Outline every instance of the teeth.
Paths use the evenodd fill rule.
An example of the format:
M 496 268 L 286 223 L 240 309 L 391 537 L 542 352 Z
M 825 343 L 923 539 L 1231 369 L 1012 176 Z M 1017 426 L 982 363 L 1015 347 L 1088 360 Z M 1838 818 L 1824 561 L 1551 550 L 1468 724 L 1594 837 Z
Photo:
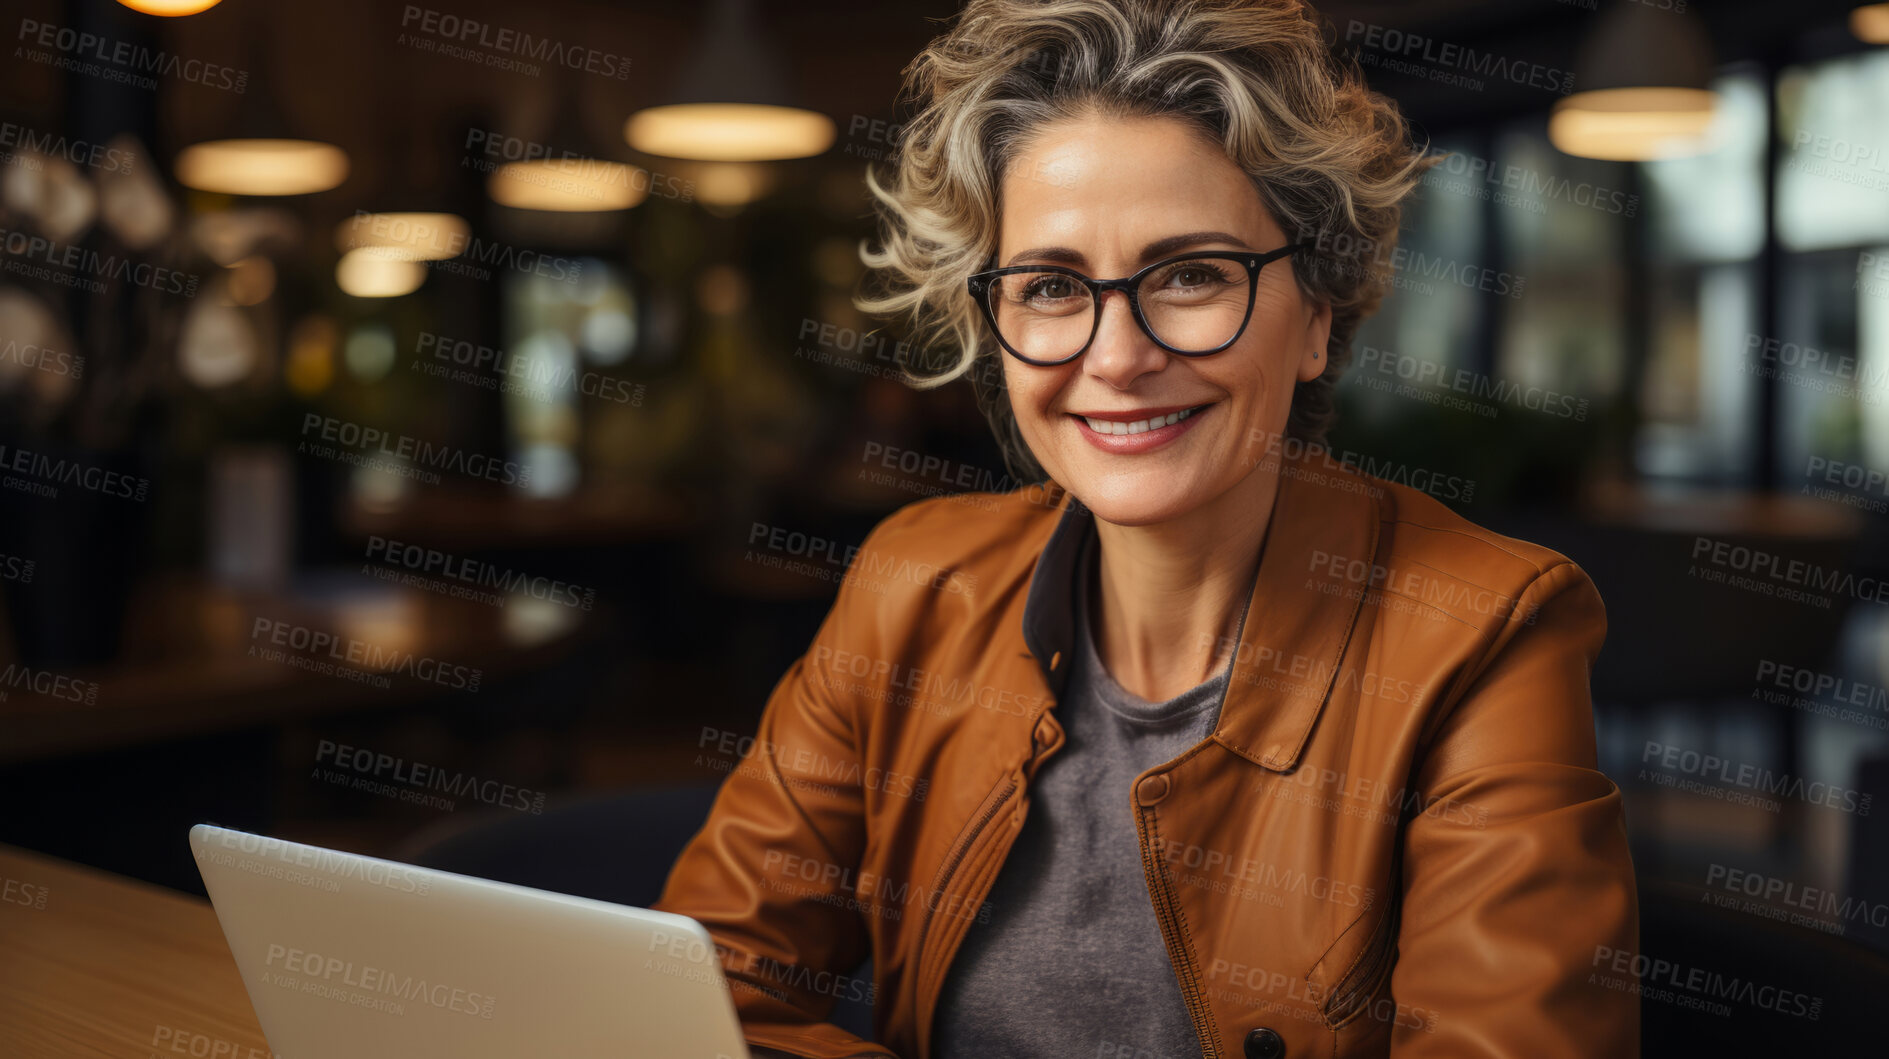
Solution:
M 1098 433 L 1120 435 L 1138 434 L 1153 429 L 1173 424 L 1191 415 L 1193 409 L 1187 409 L 1164 416 L 1130 422 L 1115 421 L 1084 417 L 1090 428 Z

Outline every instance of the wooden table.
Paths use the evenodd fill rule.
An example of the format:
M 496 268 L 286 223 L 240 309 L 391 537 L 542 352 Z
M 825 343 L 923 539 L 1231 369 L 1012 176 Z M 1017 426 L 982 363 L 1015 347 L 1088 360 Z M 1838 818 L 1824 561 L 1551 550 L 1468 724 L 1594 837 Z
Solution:
M 267 1059 L 269 1053 L 235 963 L 207 901 L 0 844 L 0 1055 L 15 1059 L 66 1059 L 70 1057 L 121 1057 L 145 1059 L 173 1056 Z

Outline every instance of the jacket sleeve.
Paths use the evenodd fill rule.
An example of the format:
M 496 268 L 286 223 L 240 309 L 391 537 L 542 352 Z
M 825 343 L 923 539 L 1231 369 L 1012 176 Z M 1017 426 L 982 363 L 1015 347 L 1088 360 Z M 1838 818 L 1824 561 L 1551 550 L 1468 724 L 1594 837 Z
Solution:
M 702 922 L 716 945 L 749 1046 L 820 1059 L 895 1055 L 825 1021 L 840 997 L 871 1000 L 873 985 L 850 976 L 871 949 L 868 924 L 851 895 L 865 845 L 857 705 L 841 684 L 820 677 L 834 670 L 817 662 L 836 649 L 874 655 L 878 613 L 871 585 L 859 585 L 848 576 L 807 653 L 798 658 L 772 690 L 753 740 L 735 740 L 705 728 L 699 764 L 731 768 L 702 829 L 679 855 L 655 908 Z M 890 518 L 862 543 L 861 553 L 873 547 Z
M 1597 768 L 1588 673 L 1606 635 L 1605 607 L 1591 581 L 1577 565 L 1563 560 L 1542 573 L 1522 593 L 1488 648 L 1457 682 L 1463 692 L 1443 715 L 1412 780 L 1424 808 L 1408 824 L 1402 870 L 1402 900 L 1391 989 L 1402 1017 L 1394 1029 L 1392 1053 L 1397 1059 L 1496 1057 L 1634 1059 L 1639 1055 L 1639 997 L 1621 981 L 1608 986 L 1604 958 L 1637 947 L 1637 900 L 1620 792 Z

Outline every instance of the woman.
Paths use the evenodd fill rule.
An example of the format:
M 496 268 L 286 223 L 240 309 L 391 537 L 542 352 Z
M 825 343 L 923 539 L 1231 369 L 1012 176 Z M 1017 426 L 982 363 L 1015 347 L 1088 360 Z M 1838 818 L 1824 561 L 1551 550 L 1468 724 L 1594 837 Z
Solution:
M 865 308 L 908 317 L 956 360 L 925 386 L 967 372 L 1026 487 L 976 506 L 939 499 L 910 504 L 874 528 L 812 645 L 770 696 L 754 747 L 675 868 L 660 907 L 701 920 L 719 944 L 747 1036 L 761 1055 L 963 1057 L 1637 1056 L 1638 1000 L 1596 964 L 1637 944 L 1637 908 L 1618 789 L 1597 771 L 1587 674 L 1606 632 L 1603 605 L 1585 573 L 1557 553 L 1475 527 L 1420 490 L 1357 473 L 1320 446 L 1354 330 L 1380 298 L 1401 204 L 1425 168 L 1394 108 L 1330 54 L 1311 13 L 1290 0 L 974 0 L 908 71 L 920 103 L 888 186 L 868 176 L 886 222 L 883 246 L 866 254 L 885 287 Z M 870 956 L 876 1045 L 823 1021 Z

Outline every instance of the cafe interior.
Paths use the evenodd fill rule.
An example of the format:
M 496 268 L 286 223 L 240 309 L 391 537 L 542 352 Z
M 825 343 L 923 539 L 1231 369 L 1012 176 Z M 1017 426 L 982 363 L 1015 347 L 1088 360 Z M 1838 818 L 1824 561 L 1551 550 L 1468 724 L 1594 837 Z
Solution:
M 863 175 L 894 157 L 908 111 L 900 71 L 957 9 L 952 0 L 711 0 L 687 6 L 628 0 L 326 0 L 14 0 L 0 90 L 0 473 L 0 844 L 188 894 L 204 893 L 183 834 L 197 822 L 648 906 L 770 694 L 834 603 L 831 562 L 895 509 L 933 495 L 1018 488 L 966 380 L 922 390 L 899 379 L 904 336 L 854 307 L 875 222 Z M 1591 675 L 1600 766 L 1623 792 L 1647 946 L 1823 983 L 1823 1021 L 1644 1005 L 1649 1056 L 1660 1041 L 1836 1041 L 1889 978 L 1889 774 L 1889 161 L 1889 4 L 1564 0 L 1328 0 L 1327 33 L 1440 157 L 1406 210 L 1391 293 L 1359 333 L 1330 446 L 1346 460 L 1427 489 L 1473 522 L 1562 551 L 1592 576 L 1607 606 L 1608 640 Z M 1809 911 L 1778 896 L 1832 894 Z

